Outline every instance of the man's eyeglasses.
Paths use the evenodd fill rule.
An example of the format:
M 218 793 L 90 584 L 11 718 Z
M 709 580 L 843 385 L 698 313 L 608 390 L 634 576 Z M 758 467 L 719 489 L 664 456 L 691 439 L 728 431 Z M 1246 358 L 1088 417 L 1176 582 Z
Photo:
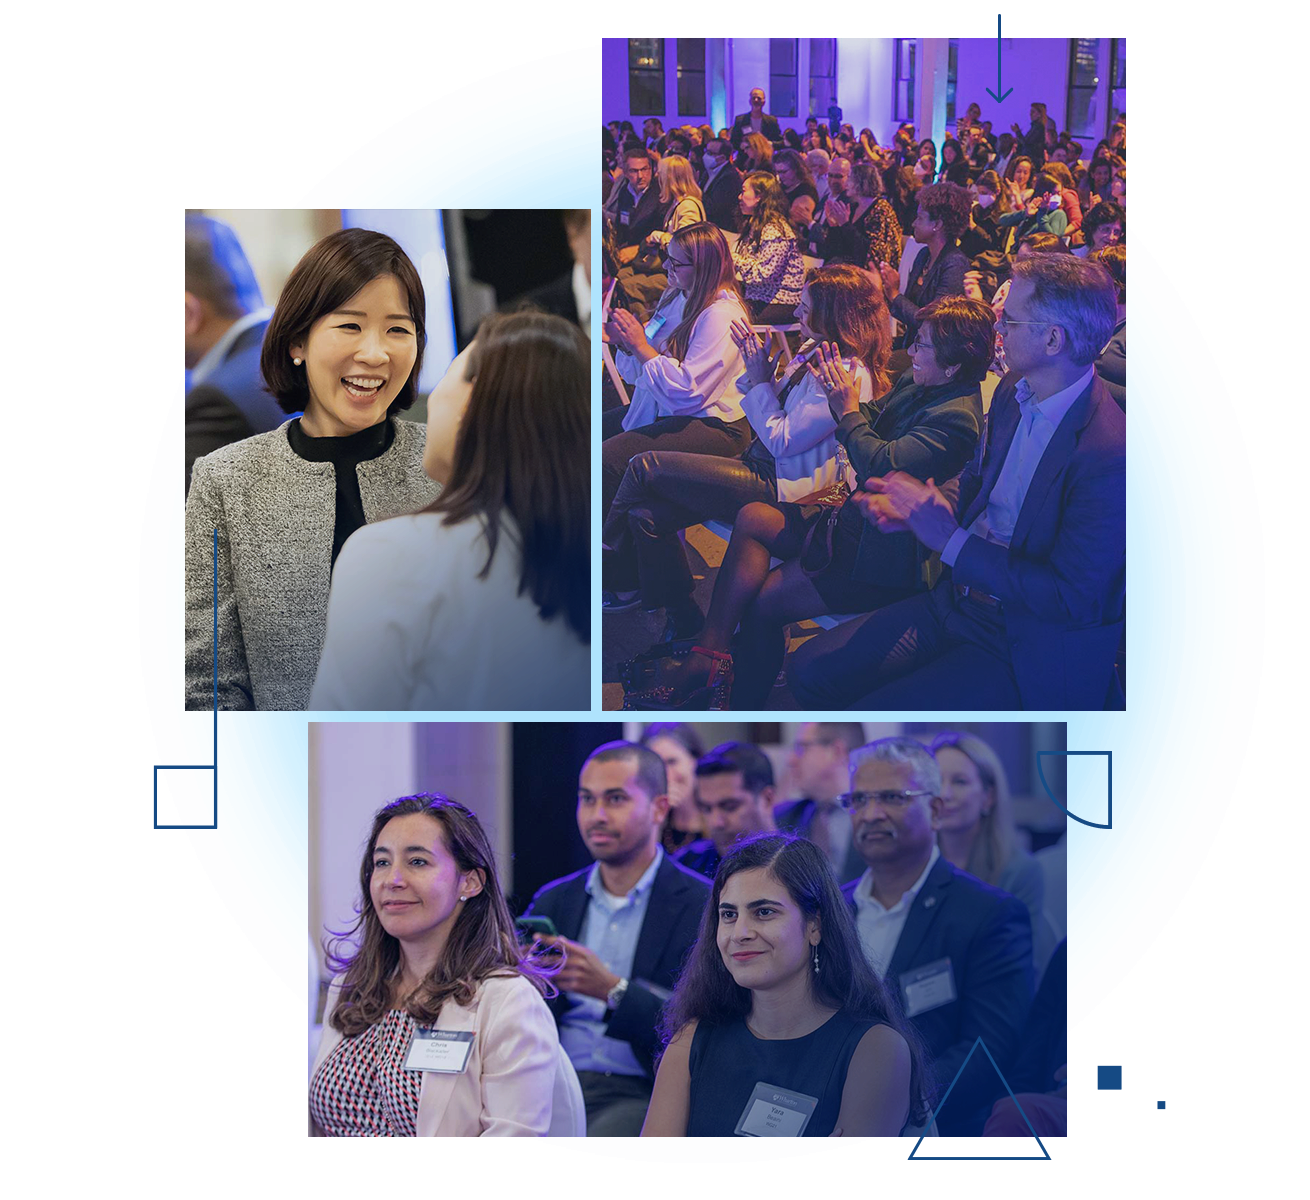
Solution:
M 995 324 L 1002 330 L 1015 325 L 1049 326 L 1054 323 L 1050 321 L 1020 321 L 1012 320 L 1005 312 L 1000 315 Z
M 840 795 L 837 799 L 843 808 L 852 811 L 862 809 L 875 800 L 882 808 L 899 810 L 904 808 L 913 800 L 919 797 L 935 795 L 929 790 L 906 790 L 902 791 L 853 792 Z

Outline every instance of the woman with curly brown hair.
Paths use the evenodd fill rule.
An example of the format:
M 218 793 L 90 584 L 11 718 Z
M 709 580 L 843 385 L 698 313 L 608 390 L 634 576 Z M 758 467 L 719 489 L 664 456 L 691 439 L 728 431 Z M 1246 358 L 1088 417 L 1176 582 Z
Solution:
M 424 793 L 392 801 L 376 813 L 360 868 L 359 918 L 329 947 L 328 960 L 335 972 L 310 1085 L 310 1112 L 315 1131 L 324 1136 L 543 1136 L 564 1123 L 574 1132 L 580 1127 L 581 1093 L 560 1048 L 554 1018 L 545 1002 L 549 971 L 522 950 L 495 872 L 492 849 L 474 813 L 443 795 Z

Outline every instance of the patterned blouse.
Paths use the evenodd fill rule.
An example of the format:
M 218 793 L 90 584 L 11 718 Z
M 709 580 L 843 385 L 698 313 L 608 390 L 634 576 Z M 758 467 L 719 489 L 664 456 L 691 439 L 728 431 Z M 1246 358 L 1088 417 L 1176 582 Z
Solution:
M 859 217 L 842 226 L 826 226 L 821 247 L 826 264 L 847 263 L 877 272 L 879 263 L 885 262 L 894 267 L 899 267 L 902 249 L 902 238 L 900 222 L 892 205 L 885 197 L 877 197 Z
M 748 300 L 756 304 L 777 304 L 793 306 L 799 302 L 805 274 L 803 255 L 796 237 L 790 229 L 774 224 L 764 229 L 758 249 L 748 245 L 746 237 L 739 239 L 733 250 L 734 262 Z
M 324 1135 L 342 1137 L 415 1137 L 423 1072 L 405 1069 L 404 1063 L 416 1022 L 407 1012 L 392 1009 L 377 1023 L 355 1037 L 344 1038 L 317 1070 L 310 1085 L 310 1108 L 313 1119 Z

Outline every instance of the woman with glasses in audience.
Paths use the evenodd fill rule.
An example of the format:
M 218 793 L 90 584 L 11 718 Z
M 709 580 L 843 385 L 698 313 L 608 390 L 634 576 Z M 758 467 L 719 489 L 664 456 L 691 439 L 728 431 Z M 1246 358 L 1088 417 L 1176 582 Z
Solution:
M 745 177 L 739 199 L 738 239 L 732 250 L 735 267 L 754 320 L 761 324 L 793 324 L 805 271 L 803 255 L 789 213 L 790 207 L 779 180 L 772 174 L 756 171 Z
M 696 806 L 695 787 L 695 766 L 705 752 L 703 743 L 693 726 L 681 723 L 664 722 L 647 725 L 640 742 L 658 755 L 665 764 L 669 802 L 669 811 L 661 833 L 661 844 L 667 853 L 675 853 L 691 843 L 705 836 L 700 814 Z
M 670 283 L 645 327 L 629 311 L 613 310 L 605 328 L 606 337 L 621 348 L 617 366 L 634 388 L 629 406 L 608 410 L 602 418 L 603 512 L 607 514 L 631 458 L 647 449 L 678 450 L 729 458 L 739 457 L 750 441 L 750 426 L 741 408 L 742 392 L 738 383 L 746 366 L 732 332 L 734 323 L 750 319 L 724 234 L 710 223 L 700 223 L 683 228 L 672 236 L 665 258 Z M 607 612 L 636 607 L 635 589 L 627 597 L 607 596 Z
M 289 275 L 265 335 L 260 373 L 290 420 L 279 428 L 221 448 L 196 461 L 186 504 L 186 707 L 194 708 L 297 710 L 306 708 L 324 637 L 330 579 L 346 539 L 364 524 L 421 508 L 435 499 L 440 487 L 423 472 L 423 427 L 397 417 L 415 401 L 426 339 L 424 290 L 418 273 L 401 247 L 384 233 L 348 228 L 324 238 L 309 250 Z
M 887 317 L 876 288 L 865 273 L 849 266 L 818 268 L 805 280 L 797 313 L 806 344 L 776 380 L 781 352 L 773 356 L 744 321 L 732 331 L 746 364 L 743 410 L 756 436 L 741 460 L 656 450 L 631 459 L 605 523 L 607 586 L 624 592 L 639 584 L 644 607 L 667 609 L 666 640 L 688 637 L 700 629 L 705 617 L 693 599 L 694 581 L 678 531 L 709 519 L 732 521 L 743 506 L 754 501 L 811 503 L 826 492 L 847 490 L 846 470 L 836 435 L 836 422 L 818 378 L 806 368 L 820 342 L 830 345 L 849 373 L 859 401 L 867 403 L 886 389 Z
M 660 1024 L 666 1044 L 641 1136 L 898 1136 L 907 1124 L 927 1121 L 925 1074 L 917 1037 L 864 955 L 853 917 L 824 854 L 808 841 L 781 834 L 764 834 L 737 845 L 720 864 L 698 938 Z M 784 1126 L 775 1124 L 778 1109 L 759 1095 L 761 1084 L 770 1093 L 786 1094 Z
M 816 253 L 825 260 L 825 264 L 844 263 L 876 271 L 881 261 L 899 264 L 902 244 L 899 222 L 895 210 L 884 195 L 882 173 L 873 162 L 860 162 L 852 168 L 847 189 L 848 197 L 854 200 L 854 207 L 849 209 L 844 205 L 834 205 L 826 208 L 821 236 L 816 241 Z
M 1020 900 L 1028 908 L 1034 937 L 1034 961 L 1039 976 L 1055 946 L 1054 928 L 1044 914 L 1044 879 L 1040 865 L 1020 844 L 1006 772 L 998 755 L 985 741 L 973 734 L 950 732 L 938 735 L 929 747 L 942 771 L 942 806 L 936 841 L 941 854 L 949 863 Z
M 559 1044 L 555 1020 L 543 997 L 554 994 L 547 969 L 522 951 L 495 870 L 492 849 L 474 813 L 444 796 L 424 793 L 395 800 L 376 813 L 359 870 L 358 918 L 329 945 L 328 960 L 334 974 L 309 1090 L 311 1132 L 323 1137 L 544 1136 L 549 1132 L 576 1135 L 583 1127 L 581 1090 Z
M 333 578 L 323 653 L 310 702 L 314 709 L 460 710 L 506 708 L 585 709 L 590 700 L 589 509 L 589 342 L 576 323 L 546 313 L 522 312 L 490 316 L 429 397 L 425 472 L 445 489 L 426 510 L 361 529 L 344 547 Z
M 689 652 L 650 689 L 631 698 L 634 708 L 764 708 L 785 654 L 785 628 L 791 622 L 833 612 L 868 612 L 923 588 L 921 547 L 910 532 L 882 534 L 867 510 L 877 499 L 859 490 L 836 507 L 790 503 L 751 503 L 740 511 L 716 579 L 708 617 Z M 982 427 L 981 382 L 992 356 L 993 314 L 983 303 L 950 296 L 921 311 L 917 339 L 911 349 L 912 365 L 876 408 L 860 402 L 851 373 L 825 345 L 814 369 L 837 424 L 837 433 L 856 485 L 898 469 L 924 479 L 950 480 L 963 469 L 975 451 Z

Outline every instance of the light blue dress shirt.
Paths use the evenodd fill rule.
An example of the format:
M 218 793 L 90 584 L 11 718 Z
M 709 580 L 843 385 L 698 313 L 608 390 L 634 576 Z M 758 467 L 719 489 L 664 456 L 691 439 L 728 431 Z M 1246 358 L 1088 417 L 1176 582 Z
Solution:
M 1073 403 L 1091 382 L 1096 369 L 1093 364 L 1078 381 L 1041 401 L 1034 400 L 1032 389 L 1025 378 L 1016 385 L 1015 398 L 1020 410 L 1019 422 L 1005 460 L 985 507 L 967 529 L 962 527 L 952 534 L 941 554 L 942 561 L 952 567 L 969 536 L 978 536 L 989 542 L 1008 547 L 1024 500 L 1040 462 L 1061 421 Z
M 585 884 L 590 900 L 578 941 L 594 952 L 609 970 L 623 979 L 630 979 L 637 944 L 647 911 L 653 883 L 663 859 L 663 850 L 657 846 L 655 858 L 627 896 L 617 897 L 608 892 L 601 881 L 599 864 L 594 865 Z M 605 1023 L 606 1005 L 603 1000 L 566 991 L 571 1006 L 561 1019 L 560 1040 L 575 1069 L 621 1075 L 645 1076 L 647 1072 L 638 1061 L 629 1043 L 607 1036 Z

